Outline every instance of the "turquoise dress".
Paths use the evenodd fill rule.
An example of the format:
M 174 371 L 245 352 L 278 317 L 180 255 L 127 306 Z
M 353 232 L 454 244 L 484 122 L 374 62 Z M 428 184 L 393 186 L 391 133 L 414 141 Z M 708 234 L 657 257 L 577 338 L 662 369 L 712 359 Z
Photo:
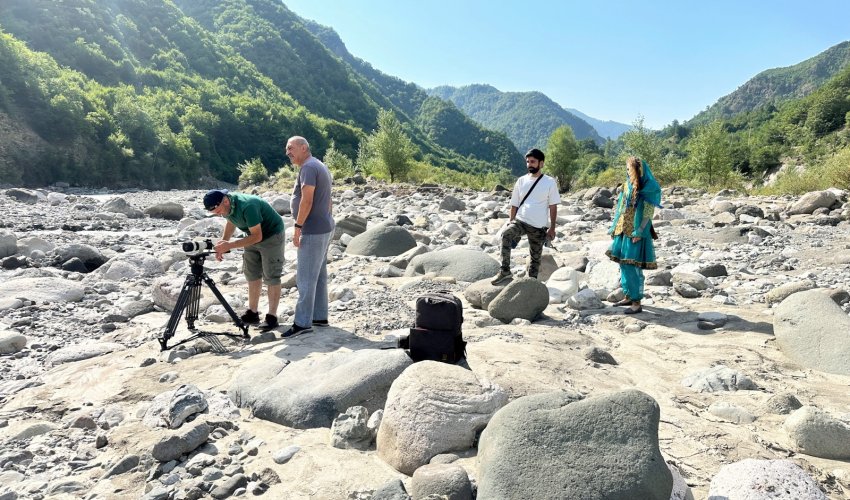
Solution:
M 644 282 L 643 269 L 658 269 L 651 232 L 651 220 L 655 207 L 660 207 L 661 192 L 659 186 L 646 162 L 642 162 L 641 187 L 636 196 L 630 183 L 627 181 L 625 190 L 619 195 L 611 227 L 609 231 L 613 239 L 611 245 L 606 254 L 612 260 L 620 264 L 621 272 L 621 284 L 627 298 L 633 301 L 642 300 Z M 636 243 L 632 241 L 632 237 L 641 237 Z

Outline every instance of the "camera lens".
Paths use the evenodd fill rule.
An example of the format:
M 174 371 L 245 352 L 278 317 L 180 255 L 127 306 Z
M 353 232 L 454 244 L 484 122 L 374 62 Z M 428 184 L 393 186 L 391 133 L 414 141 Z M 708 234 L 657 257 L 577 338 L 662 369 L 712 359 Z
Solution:
M 196 242 L 183 242 L 182 244 L 182 248 L 184 252 L 191 252 L 195 251 L 199 248 L 198 247 Z

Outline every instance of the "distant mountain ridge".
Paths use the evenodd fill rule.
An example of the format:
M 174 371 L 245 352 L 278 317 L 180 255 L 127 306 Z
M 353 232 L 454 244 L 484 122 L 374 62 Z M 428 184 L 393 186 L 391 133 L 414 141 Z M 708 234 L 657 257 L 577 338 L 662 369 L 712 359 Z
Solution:
M 691 125 L 705 123 L 721 118 L 729 118 L 741 113 L 755 110 L 761 107 L 804 97 L 812 93 L 850 64 L 850 41 L 844 41 L 828 49 L 813 57 L 792 66 L 765 70 L 746 82 L 733 92 L 721 98 L 715 103 L 686 122 Z
M 544 148 L 549 137 L 554 130 L 563 125 L 570 125 L 577 139 L 590 138 L 600 144 L 604 141 L 591 125 L 563 108 L 544 94 L 536 91 L 526 92 L 503 92 L 490 85 L 482 84 L 475 84 L 461 87 L 442 86 L 427 90 L 429 94 L 452 102 L 468 115 L 486 127 L 506 133 L 522 152 L 534 147 Z
M 600 136 L 607 139 L 616 140 L 624 133 L 631 129 L 631 125 L 609 120 L 602 120 L 591 117 L 573 108 L 565 108 L 566 110 L 584 120 L 594 128 Z

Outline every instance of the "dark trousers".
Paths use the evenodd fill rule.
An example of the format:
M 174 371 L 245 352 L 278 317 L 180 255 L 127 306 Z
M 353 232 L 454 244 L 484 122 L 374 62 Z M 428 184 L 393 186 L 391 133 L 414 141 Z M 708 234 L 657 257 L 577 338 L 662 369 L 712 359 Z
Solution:
M 547 228 L 537 228 L 518 220 L 516 220 L 506 228 L 502 235 L 501 257 L 502 261 L 501 266 L 502 271 L 509 272 L 510 268 L 511 251 L 521 239 L 523 235 L 527 235 L 530 251 L 530 262 L 528 266 L 528 277 L 537 278 L 540 266 L 543 248 L 546 238 Z

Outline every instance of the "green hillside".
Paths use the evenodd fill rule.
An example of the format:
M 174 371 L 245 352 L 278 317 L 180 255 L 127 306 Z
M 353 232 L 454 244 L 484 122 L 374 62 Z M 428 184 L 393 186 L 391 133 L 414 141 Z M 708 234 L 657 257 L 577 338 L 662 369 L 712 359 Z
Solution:
M 338 150 L 353 159 L 363 138 L 374 129 L 379 108 L 400 108 L 304 29 L 302 21 L 275 0 L 178 1 L 162 0 L 4 0 L 0 5 L 0 179 L 1 184 L 43 185 L 59 181 L 83 185 L 170 187 L 187 186 L 208 175 L 230 182 L 237 180 L 239 163 L 258 156 L 272 172 L 286 162 L 282 147 L 286 137 L 297 133 L 309 138 L 319 156 L 333 140 Z M 444 111 L 430 109 L 433 115 L 400 116 L 409 135 L 420 148 L 421 159 L 456 170 L 482 173 L 521 168 L 521 156 L 503 134 L 484 130 L 472 122 L 446 118 Z M 439 141 L 450 137 L 461 151 Z
M 577 139 L 592 139 L 600 144 L 604 141 L 589 124 L 569 112 L 540 92 L 502 92 L 490 85 L 471 85 L 458 88 L 446 86 L 437 87 L 428 91 L 431 95 L 453 102 L 458 108 L 485 127 L 505 132 L 522 152 L 534 147 L 544 148 L 549 137 L 555 129 L 565 124 L 571 127 Z
M 761 72 L 733 92 L 721 98 L 714 104 L 687 122 L 697 124 L 706 123 L 719 118 L 730 118 L 737 114 L 754 110 L 766 106 L 775 106 L 783 102 L 804 97 L 812 93 L 850 64 L 850 41 L 846 41 L 832 47 L 817 55 L 793 66 L 771 69 Z
M 312 33 L 339 58 L 350 66 L 360 78 L 361 84 L 371 95 L 377 95 L 389 100 L 398 111 L 416 124 L 429 140 L 458 152 L 462 155 L 509 167 L 514 174 L 525 172 L 524 159 L 505 131 L 493 132 L 499 129 L 472 120 L 454 105 L 429 96 L 425 90 L 416 85 L 385 74 L 374 68 L 369 63 L 350 54 L 342 41 L 333 29 L 308 20 L 303 20 L 306 27 Z M 429 144 L 420 142 L 419 146 L 426 152 L 433 154 L 439 151 L 430 151 Z

